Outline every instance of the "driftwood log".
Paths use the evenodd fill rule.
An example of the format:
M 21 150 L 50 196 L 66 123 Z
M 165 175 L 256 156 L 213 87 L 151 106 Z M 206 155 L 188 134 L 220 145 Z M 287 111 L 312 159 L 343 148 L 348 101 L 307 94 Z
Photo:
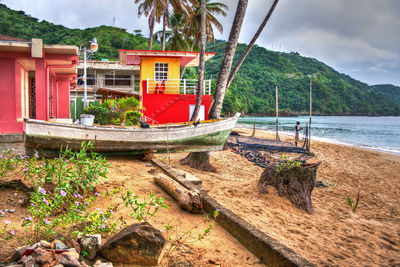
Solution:
M 311 193 L 316 183 L 316 175 L 318 166 L 323 162 L 319 162 L 314 164 L 301 164 L 300 166 L 288 168 L 277 168 L 277 163 L 268 165 L 263 172 L 259 181 L 259 188 L 261 193 L 267 193 L 268 187 L 272 186 L 276 188 L 279 195 L 288 199 L 297 207 L 304 210 L 309 213 L 313 213 L 312 201 L 311 198 Z
M 189 190 L 184 187 L 170 178 L 164 175 L 160 175 L 154 178 L 156 183 L 161 187 L 170 195 L 177 201 L 180 207 L 193 213 L 200 213 L 202 209 L 202 200 L 199 192 L 194 190 Z

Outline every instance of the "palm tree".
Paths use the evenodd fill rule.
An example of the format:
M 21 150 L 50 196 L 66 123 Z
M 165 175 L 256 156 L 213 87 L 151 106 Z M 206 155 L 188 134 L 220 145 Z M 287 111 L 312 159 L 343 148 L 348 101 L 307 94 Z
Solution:
M 138 11 L 138 15 L 139 17 L 144 14 L 148 18 L 149 30 L 150 31 L 149 38 L 149 46 L 148 50 L 152 50 L 153 37 L 154 31 L 154 27 L 156 22 L 159 23 L 164 12 L 166 4 L 165 5 L 165 0 L 135 0 L 135 4 L 139 4 Z
M 227 45 L 226 46 L 225 52 L 218 77 L 217 87 L 214 96 L 214 104 L 211 108 L 209 115 L 209 119 L 216 119 L 220 117 L 221 108 L 218 105 L 222 105 L 225 94 L 225 90 L 229 75 L 233 59 L 238 41 L 241 28 L 248 4 L 248 0 L 239 0 L 231 30 Z M 210 158 L 210 152 L 194 152 L 189 154 L 187 157 L 181 160 L 181 164 L 185 164 L 190 166 L 194 168 L 206 171 L 216 171 L 216 167 L 212 166 L 209 160 Z
M 204 87 L 204 77 L 205 61 L 205 57 L 206 35 L 206 0 L 201 0 L 201 20 L 200 43 L 200 49 L 198 74 L 198 78 L 197 95 L 195 107 L 191 120 L 192 121 L 194 121 L 198 119 L 199 112 L 202 99 L 202 95 Z
M 221 15 L 226 16 L 228 8 L 225 4 L 217 2 L 211 2 L 211 0 L 206 0 L 206 33 L 208 42 L 215 41 L 214 30 L 214 26 L 221 34 L 223 31 L 223 27 L 214 15 Z M 201 6 L 199 0 L 190 0 L 192 8 L 187 19 L 187 24 L 186 35 L 193 37 L 194 42 L 193 42 L 191 50 L 193 50 L 194 45 L 196 45 L 200 39 L 201 25 Z
M 221 15 L 226 16 L 228 8 L 225 4 L 217 2 L 211 2 L 211 0 L 206 0 L 206 6 L 205 10 L 206 14 L 206 34 L 208 42 L 215 41 L 215 39 L 213 27 L 215 27 L 221 34 L 223 31 L 223 27 L 214 15 Z M 188 10 L 189 14 L 186 19 L 187 25 L 185 31 L 185 35 L 192 38 L 192 43 L 189 51 L 193 51 L 194 47 L 198 44 L 200 38 L 201 28 L 201 11 L 200 4 L 199 0 L 190 0 L 192 8 Z M 185 71 L 186 67 L 183 67 L 180 78 L 182 79 Z
M 250 52 L 256 41 L 263 30 L 265 26 L 269 20 L 275 8 L 279 1 L 280 0 L 274 0 L 274 1 L 269 11 L 253 37 L 246 50 L 234 68 L 234 69 L 230 75 L 225 89 L 227 91 L 233 79 L 247 56 Z
M 186 37 L 184 33 L 185 27 L 185 18 L 184 14 L 174 12 L 170 17 L 169 25 L 170 29 L 165 32 L 166 49 L 170 50 L 179 51 L 188 51 L 190 47 L 190 39 Z M 159 31 L 154 34 L 155 40 L 162 42 L 163 36 L 163 31 Z
M 166 46 L 166 28 L 170 26 L 169 21 L 170 23 L 170 19 L 169 6 L 172 6 L 173 10 L 178 13 L 188 14 L 188 4 L 187 0 L 162 0 L 164 1 L 163 20 L 162 41 L 162 50 L 165 50 Z

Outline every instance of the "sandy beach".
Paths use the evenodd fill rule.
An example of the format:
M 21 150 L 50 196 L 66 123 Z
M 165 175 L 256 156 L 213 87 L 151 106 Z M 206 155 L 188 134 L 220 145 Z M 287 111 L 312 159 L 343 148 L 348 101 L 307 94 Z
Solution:
M 215 173 L 196 171 L 178 163 L 187 153 L 167 155 L 163 154 L 156 157 L 178 169 L 186 170 L 202 180 L 204 189 L 219 202 L 270 236 L 281 242 L 300 255 L 319 266 L 396 266 L 400 264 L 400 156 L 329 143 L 314 141 L 311 148 L 315 155 L 309 162 L 323 161 L 318 170 L 317 178 L 329 185 L 325 188 L 315 188 L 312 194 L 314 213 L 309 214 L 294 207 L 289 200 L 279 197 L 272 187 L 266 195 L 259 195 L 257 184 L 263 170 L 230 149 L 211 153 L 211 161 L 219 171 Z M 154 167 L 146 166 L 146 163 L 134 158 L 115 158 L 108 158 L 111 165 L 109 178 L 98 186 L 98 190 L 104 195 L 94 204 L 102 209 L 122 201 L 116 197 L 111 198 L 104 196 L 107 191 L 122 187 L 123 191 L 130 190 L 143 197 L 152 192 L 165 198 L 170 209 L 161 211 L 149 221 L 159 229 L 165 229 L 165 225 L 171 223 L 176 227 L 174 232 L 165 235 L 184 233 L 194 225 L 199 224 L 196 234 L 207 226 L 203 221 L 206 214 L 194 215 L 181 210 L 173 199 L 153 183 L 154 176 L 162 172 Z M 217 225 L 208 237 L 196 242 L 191 242 L 179 248 L 170 259 L 178 263 L 190 262 L 195 266 L 239 266 L 263 266 L 257 258 L 222 228 Z M 14 207 L 17 211 L 4 217 L 17 226 L 26 214 L 26 206 L 19 204 L 18 199 L 23 197 L 18 191 L 18 196 L 11 190 L 2 190 L 0 201 L 0 209 Z M 16 239 L 0 242 L 0 262 L 6 260 L 15 247 L 22 245 L 27 239 L 24 228 L 17 227 Z M 358 191 L 362 195 L 357 211 L 353 213 L 347 203 L 347 197 L 356 198 Z M 135 219 L 129 218 L 129 210 L 122 207 L 115 216 L 122 216 L 127 223 L 134 223 Z M 257 131 L 255 137 L 264 138 L 274 138 L 274 133 Z M 244 135 L 249 135 L 252 130 L 236 129 Z M 292 141 L 293 137 L 281 136 L 283 140 Z M 280 157 L 279 152 L 271 156 Z M 148 172 L 154 168 L 155 173 Z
M 211 160 L 220 173 L 211 173 L 196 171 L 179 164 L 178 160 L 185 155 L 171 154 L 171 165 L 191 172 L 203 180 L 203 188 L 207 190 L 212 197 L 269 235 L 278 240 L 305 258 L 320 266 L 387 266 L 400 264 L 400 156 L 330 143 L 314 141 L 312 145 L 312 152 L 316 155 L 309 162 L 320 161 L 324 163 L 318 168 L 317 179 L 325 181 L 330 185 L 326 188 L 315 188 L 312 194 L 314 214 L 309 214 L 294 207 L 289 200 L 282 198 L 271 188 L 266 196 L 258 194 L 257 183 L 263 170 L 229 150 L 212 153 Z M 362 196 L 357 210 L 354 214 L 347 203 L 347 197 L 356 198 L 359 191 Z M 264 138 L 274 138 L 274 133 L 257 131 L 255 137 Z M 280 136 L 284 140 L 292 141 L 292 137 Z M 251 130 L 237 129 L 250 135 Z

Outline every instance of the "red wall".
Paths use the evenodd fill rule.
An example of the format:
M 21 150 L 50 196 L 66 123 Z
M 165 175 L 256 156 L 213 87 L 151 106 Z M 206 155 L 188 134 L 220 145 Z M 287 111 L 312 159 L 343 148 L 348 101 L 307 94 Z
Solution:
M 57 118 L 70 118 L 70 91 L 70 82 L 67 80 L 62 80 L 56 83 L 58 84 L 57 88 Z
M 189 115 L 189 105 L 195 105 L 196 101 L 196 95 L 188 95 L 166 94 L 148 94 L 144 93 L 143 98 L 143 105 L 146 110 L 144 111 L 144 115 L 151 118 L 155 120 L 159 123 L 165 123 L 186 122 L 190 120 Z M 208 120 L 208 111 L 210 107 L 211 103 L 211 95 L 203 95 L 202 99 L 202 103 L 205 107 L 205 119 Z M 167 106 L 167 108 L 156 116 L 153 115 L 162 109 Z M 179 99 L 174 102 L 169 102 L 175 99 Z
M 0 123 L 0 134 L 15 133 L 22 132 L 22 123 L 17 123 L 17 108 L 16 104 L 17 102 L 15 86 L 15 81 L 19 79 L 20 82 L 20 77 L 16 77 L 15 73 L 16 67 L 15 60 L 12 58 L 0 58 Z

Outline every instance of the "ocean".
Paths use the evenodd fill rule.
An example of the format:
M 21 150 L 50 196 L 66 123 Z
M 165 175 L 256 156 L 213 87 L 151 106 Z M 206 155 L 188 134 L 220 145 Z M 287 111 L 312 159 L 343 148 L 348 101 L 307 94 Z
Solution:
M 313 139 L 317 140 L 348 145 L 397 154 L 400 154 L 400 116 L 394 116 L 374 117 L 362 116 L 312 116 L 311 144 Z M 275 131 L 275 117 L 245 117 L 240 118 L 236 127 L 252 128 L 255 121 L 256 129 Z M 278 126 L 280 132 L 288 134 L 294 135 L 294 128 L 296 121 L 299 121 L 301 127 L 305 127 L 309 120 L 308 116 L 301 116 L 299 117 L 280 117 Z

